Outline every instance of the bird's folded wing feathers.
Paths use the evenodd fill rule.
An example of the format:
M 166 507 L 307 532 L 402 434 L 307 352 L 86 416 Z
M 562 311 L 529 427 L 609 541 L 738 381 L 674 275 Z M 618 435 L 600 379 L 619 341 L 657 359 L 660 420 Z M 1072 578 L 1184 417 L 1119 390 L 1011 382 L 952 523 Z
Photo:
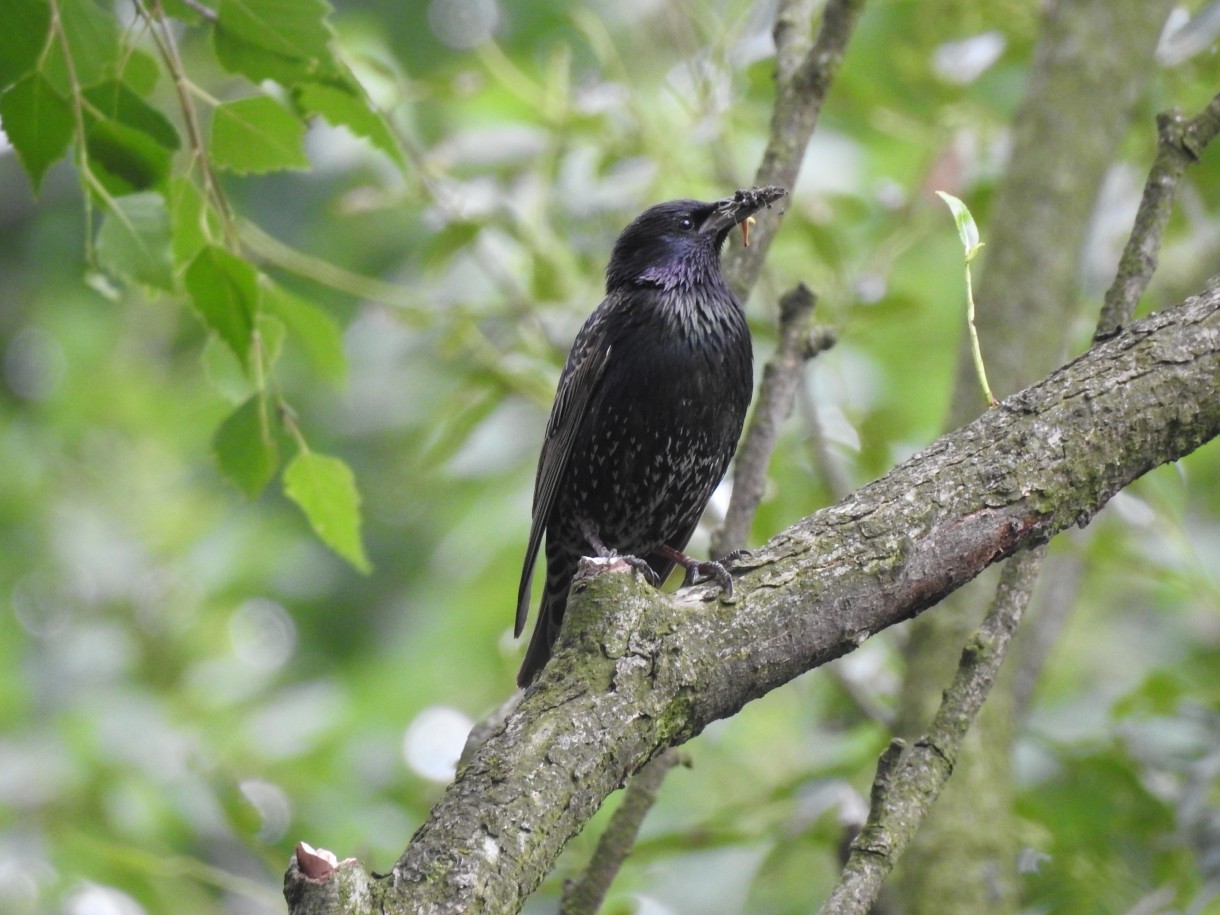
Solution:
M 562 478 L 576 432 L 580 425 L 611 355 L 611 348 L 599 323 L 586 326 L 588 334 L 583 341 L 578 337 L 561 378 L 547 428 L 536 475 L 531 527 L 520 584 L 514 634 L 518 637 L 524 628 L 529 609 L 532 576 L 546 521 L 552 506 L 558 482 Z

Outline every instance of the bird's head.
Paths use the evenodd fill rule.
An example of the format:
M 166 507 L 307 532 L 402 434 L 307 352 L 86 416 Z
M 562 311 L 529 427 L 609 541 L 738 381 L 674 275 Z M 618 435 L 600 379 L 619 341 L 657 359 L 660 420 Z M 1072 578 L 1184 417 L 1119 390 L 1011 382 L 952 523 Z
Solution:
M 738 190 L 731 196 L 711 203 L 691 200 L 675 200 L 656 205 L 643 212 L 625 228 L 616 241 L 607 270 L 607 291 L 625 285 L 656 285 L 667 287 L 698 284 L 718 275 L 720 250 L 731 229 L 740 223 L 744 229 L 755 213 L 781 197 L 787 192 L 777 186 L 750 190 Z

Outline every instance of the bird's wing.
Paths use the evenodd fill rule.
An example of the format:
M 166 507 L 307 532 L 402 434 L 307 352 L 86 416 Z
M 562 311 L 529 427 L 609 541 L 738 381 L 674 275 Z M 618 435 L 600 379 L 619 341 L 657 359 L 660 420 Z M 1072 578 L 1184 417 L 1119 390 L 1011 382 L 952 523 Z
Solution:
M 531 526 L 520 584 L 514 634 L 520 636 L 527 618 L 530 602 L 530 589 L 534 567 L 548 516 L 552 508 L 557 487 L 564 473 L 576 432 L 583 420 L 589 403 L 610 359 L 611 347 L 604 330 L 604 323 L 595 315 L 582 330 L 574 343 L 561 377 L 545 435 L 536 476 Z

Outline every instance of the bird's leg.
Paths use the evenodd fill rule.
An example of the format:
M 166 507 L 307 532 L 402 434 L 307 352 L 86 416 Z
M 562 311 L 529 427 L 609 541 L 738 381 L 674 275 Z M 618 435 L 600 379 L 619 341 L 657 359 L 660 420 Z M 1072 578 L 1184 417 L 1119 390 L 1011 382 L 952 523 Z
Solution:
M 582 532 L 586 540 L 594 549 L 600 558 L 619 558 L 642 575 L 648 583 L 655 587 L 660 587 L 661 583 L 659 577 L 645 559 L 632 555 L 621 555 L 615 550 L 608 548 L 600 538 L 595 526 L 585 521 L 582 525 Z
M 683 567 L 686 572 L 682 587 L 686 587 L 696 582 L 696 576 L 701 575 L 715 579 L 722 589 L 725 597 L 732 597 L 733 593 L 732 579 L 726 567 L 722 562 L 714 561 L 700 561 L 668 546 L 662 545 L 656 552 Z

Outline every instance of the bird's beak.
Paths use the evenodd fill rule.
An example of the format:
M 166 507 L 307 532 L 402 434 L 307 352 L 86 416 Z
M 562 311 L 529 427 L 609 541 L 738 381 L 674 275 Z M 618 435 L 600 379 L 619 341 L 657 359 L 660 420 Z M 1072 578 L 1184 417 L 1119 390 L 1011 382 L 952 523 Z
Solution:
M 787 193 L 785 189 L 773 186 L 746 190 L 737 190 L 734 194 L 715 203 L 713 211 L 701 225 L 700 232 L 716 234 L 721 240 L 734 225 L 741 225 L 748 244 L 748 230 L 746 224 L 753 222 L 753 214 L 764 208 L 768 208 Z

